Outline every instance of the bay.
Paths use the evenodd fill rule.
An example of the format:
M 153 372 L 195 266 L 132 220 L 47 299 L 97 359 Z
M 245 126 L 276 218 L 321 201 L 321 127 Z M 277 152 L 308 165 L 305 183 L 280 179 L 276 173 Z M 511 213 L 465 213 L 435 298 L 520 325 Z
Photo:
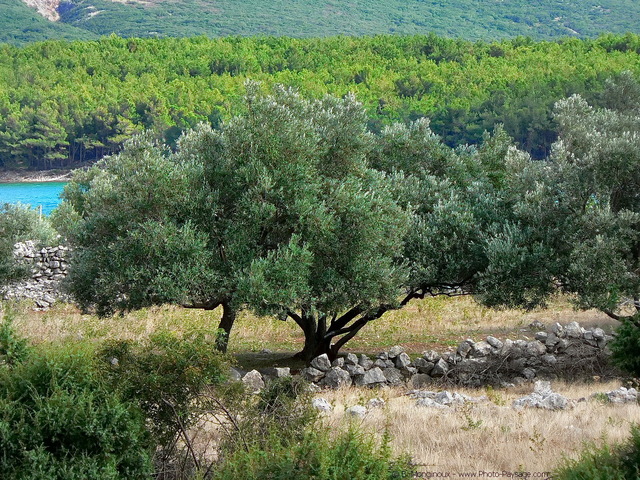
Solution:
M 0 183 L 0 204 L 9 203 L 16 203 L 29 204 L 32 208 L 39 209 L 41 206 L 43 214 L 48 215 L 61 201 L 59 197 L 66 182 L 26 182 L 22 183 Z

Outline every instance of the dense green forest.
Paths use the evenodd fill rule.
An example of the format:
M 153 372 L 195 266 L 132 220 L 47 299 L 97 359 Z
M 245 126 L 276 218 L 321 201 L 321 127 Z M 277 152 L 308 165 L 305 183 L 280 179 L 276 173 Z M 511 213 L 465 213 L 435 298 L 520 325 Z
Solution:
M 44 28 L 45 22 L 34 22 L 32 11 L 19 0 L 1 0 L 2 11 L 10 9 L 16 13 L 0 18 L 0 41 L 16 43 L 54 38 L 68 38 L 83 30 L 87 38 L 114 33 L 127 37 L 179 37 L 203 35 L 214 37 L 233 35 L 250 36 L 258 35 L 302 37 L 319 37 L 340 35 L 421 34 L 435 33 L 442 36 L 491 41 L 523 35 L 538 39 L 554 39 L 562 36 L 593 37 L 603 33 L 638 33 L 637 20 L 640 16 L 640 4 L 633 0 L 602 0 L 597 3 L 585 1 L 545 0 L 530 2 L 523 0 L 458 0 L 452 1 L 416 0 L 388 0 L 383 2 L 335 0 L 324 2 L 308 0 L 285 1 L 189 0 L 173 1 L 167 0 L 118 2 L 107 0 L 63 0 L 59 8 L 61 20 Z
M 484 131 L 501 122 L 520 147 L 542 159 L 556 136 L 550 108 L 557 100 L 578 92 L 595 105 L 606 78 L 626 70 L 640 74 L 640 37 L 630 34 L 619 36 L 609 34 L 594 40 L 568 39 L 536 42 L 524 37 L 492 43 L 447 39 L 433 35 L 352 37 L 339 36 L 322 39 L 299 39 L 280 37 L 209 39 L 205 37 L 178 39 L 125 39 L 115 36 L 83 42 L 49 41 L 21 47 L 0 45 L 0 165 L 6 168 L 43 168 L 64 167 L 94 160 L 119 149 L 125 139 L 147 128 L 172 145 L 182 131 L 204 121 L 213 125 L 241 111 L 246 79 L 261 81 L 266 89 L 277 83 L 298 88 L 305 96 L 318 98 L 328 93 L 338 96 L 353 92 L 371 116 L 369 128 L 374 132 L 395 121 L 408 121 L 427 116 L 431 119 L 431 128 L 450 145 L 479 142 Z

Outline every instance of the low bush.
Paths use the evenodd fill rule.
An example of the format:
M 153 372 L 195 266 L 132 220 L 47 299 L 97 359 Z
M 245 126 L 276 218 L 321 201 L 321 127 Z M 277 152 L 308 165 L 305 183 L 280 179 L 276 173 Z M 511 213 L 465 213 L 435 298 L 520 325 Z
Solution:
M 555 473 L 554 480 L 635 480 L 640 478 L 640 429 L 637 425 L 631 428 L 631 439 L 623 445 L 611 446 L 606 445 L 599 448 L 591 445 L 586 448 L 577 460 L 567 460 Z
M 144 342 L 116 341 L 107 343 L 98 351 L 98 356 L 102 361 L 104 375 L 108 382 L 128 400 L 138 404 L 147 417 L 150 430 L 159 445 L 168 445 L 184 428 L 188 428 L 201 410 L 197 404 L 204 389 L 211 385 L 220 384 L 223 379 L 226 365 L 224 358 L 215 348 L 215 339 L 206 330 L 193 330 L 181 335 L 166 331 L 158 332 Z
M 640 357 L 638 353 L 640 350 L 640 328 L 630 321 L 626 320 L 616 329 L 616 335 L 613 340 L 609 345 L 612 352 L 612 359 L 615 364 L 623 370 L 633 375 L 640 377 Z
M 18 479 L 48 480 L 133 479 L 149 478 L 152 471 L 153 444 L 145 426 L 145 419 L 141 410 L 133 403 L 123 398 L 102 381 L 97 371 L 92 351 L 75 347 L 32 350 L 27 357 L 11 366 L 6 365 L 0 369 L 0 478 L 9 480 Z
M 386 434 L 379 443 L 373 435 L 363 432 L 353 424 L 345 432 L 332 432 L 320 423 L 312 406 L 308 389 L 299 379 L 287 378 L 272 382 L 240 416 L 240 420 L 222 449 L 219 462 L 213 470 L 212 478 L 219 480 L 256 480 L 260 479 L 297 480 L 353 479 L 382 480 L 413 478 L 414 471 L 407 457 L 393 458 L 390 447 L 390 437 Z

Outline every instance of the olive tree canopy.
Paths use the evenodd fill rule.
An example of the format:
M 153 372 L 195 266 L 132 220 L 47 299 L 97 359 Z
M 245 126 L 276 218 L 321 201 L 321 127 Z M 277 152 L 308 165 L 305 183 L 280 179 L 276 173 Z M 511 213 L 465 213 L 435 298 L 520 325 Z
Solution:
M 64 209 L 78 217 L 68 233 L 77 250 L 69 287 L 80 305 L 103 314 L 167 302 L 208 309 L 223 307 L 221 348 L 225 347 L 237 311 L 244 308 L 296 322 L 304 332 L 306 342 L 300 355 L 307 360 L 323 352 L 333 356 L 369 322 L 424 295 L 477 293 L 488 263 L 486 246 L 509 217 L 510 200 L 502 195 L 507 176 L 506 167 L 513 150 L 505 133 L 499 128 L 478 147 L 449 148 L 430 130 L 428 120 L 388 127 L 378 136 L 368 132 L 365 109 L 351 96 L 307 101 L 294 91 L 278 86 L 269 96 L 261 92 L 258 84 L 247 84 L 246 111 L 214 130 L 204 124 L 182 136 L 174 153 L 141 135 L 127 144 L 123 152 L 76 176 L 64 191 Z

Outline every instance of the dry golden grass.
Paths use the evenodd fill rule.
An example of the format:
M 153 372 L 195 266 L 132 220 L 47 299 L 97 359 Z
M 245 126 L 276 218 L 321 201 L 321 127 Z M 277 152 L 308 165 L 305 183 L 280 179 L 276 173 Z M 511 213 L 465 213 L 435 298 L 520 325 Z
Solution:
M 512 401 L 531 392 L 531 386 L 491 392 L 492 401 L 443 409 L 420 407 L 400 389 L 372 390 L 349 388 L 320 394 L 335 406 L 334 411 L 325 417 L 324 422 L 333 427 L 340 427 L 351 421 L 361 422 L 364 427 L 381 434 L 387 427 L 393 438 L 392 444 L 397 453 L 407 452 L 421 466 L 418 471 L 452 473 L 451 478 L 457 478 L 455 472 L 517 472 L 548 472 L 556 468 L 562 456 L 577 456 L 587 442 L 620 442 L 628 438 L 631 424 L 640 422 L 640 408 L 639 404 L 613 405 L 589 398 L 592 393 L 609 391 L 619 387 L 621 383 L 610 382 L 594 384 L 554 384 L 553 389 L 571 399 L 587 398 L 566 411 L 550 411 L 535 409 L 514 410 L 511 406 Z M 387 404 L 381 409 L 371 409 L 362 421 L 344 415 L 344 408 L 355 405 L 366 405 L 367 400 L 377 396 L 384 398 Z M 472 396 L 487 395 L 485 390 L 451 389 Z
M 528 312 L 516 310 L 493 310 L 480 306 L 468 297 L 455 298 L 437 297 L 413 302 L 404 309 L 390 312 L 365 327 L 343 350 L 347 352 L 376 353 L 396 344 L 403 345 L 408 352 L 419 353 L 427 349 L 457 345 L 462 340 L 469 337 L 479 340 L 490 334 L 500 338 L 522 338 L 532 335 L 533 331 L 527 327 L 535 319 L 547 325 L 555 322 L 566 323 L 576 320 L 585 327 L 600 326 L 609 331 L 616 325 L 615 321 L 597 311 L 576 312 L 565 298 L 556 299 L 549 308 Z M 81 314 L 74 306 L 61 304 L 46 312 L 34 312 L 27 302 L 14 307 L 17 313 L 15 324 L 19 332 L 36 342 L 45 342 L 68 338 L 101 339 L 109 338 L 140 339 L 159 329 L 181 331 L 195 327 L 216 329 L 221 315 L 221 310 L 207 311 L 168 306 L 146 308 L 136 312 L 105 318 Z M 254 316 L 246 311 L 239 315 L 230 340 L 230 353 L 259 352 L 264 349 L 282 353 L 294 353 L 302 348 L 304 338 L 301 331 L 293 321 L 284 322 L 273 318 Z

